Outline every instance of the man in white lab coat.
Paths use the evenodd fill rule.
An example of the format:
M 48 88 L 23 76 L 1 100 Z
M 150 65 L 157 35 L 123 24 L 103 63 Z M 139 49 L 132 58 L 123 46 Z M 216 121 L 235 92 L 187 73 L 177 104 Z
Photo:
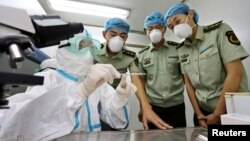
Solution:
M 127 79 L 126 75 L 122 75 L 122 79 L 119 85 L 115 90 L 107 83 L 112 83 L 114 78 L 120 78 L 121 76 L 112 65 L 102 64 L 93 65 L 93 58 L 92 54 L 96 48 L 97 43 L 93 46 L 93 39 L 80 36 L 76 36 L 70 40 L 70 46 L 65 47 L 58 50 L 56 60 L 46 60 L 40 65 L 43 67 L 47 66 L 51 67 L 34 75 L 44 76 L 44 85 L 28 87 L 28 89 L 23 93 L 17 94 L 8 98 L 10 109 L 0 111 L 0 141 L 11 140 L 51 140 L 73 132 L 85 131 L 88 132 L 101 130 L 100 119 L 101 119 L 115 129 L 124 129 L 128 124 L 129 120 L 128 97 L 136 91 L 136 87 Z

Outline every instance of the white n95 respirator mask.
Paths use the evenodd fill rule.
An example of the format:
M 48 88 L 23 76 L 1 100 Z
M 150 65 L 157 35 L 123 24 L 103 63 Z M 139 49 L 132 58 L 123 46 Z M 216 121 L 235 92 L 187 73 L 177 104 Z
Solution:
M 182 23 L 175 26 L 173 31 L 175 35 L 177 35 L 179 38 L 184 39 L 185 39 L 191 36 L 192 34 L 192 27 L 188 24 L 186 23 L 188 18 L 188 15 L 185 21 L 185 23 Z
M 161 31 L 157 29 L 153 29 L 150 33 L 149 36 L 152 43 L 159 43 L 161 41 L 162 37 L 162 32 Z
M 114 36 L 116 37 L 111 38 L 108 43 L 108 45 L 110 49 L 113 53 L 119 53 L 117 52 L 121 51 L 122 47 L 123 47 L 124 43 L 123 39 L 119 36 Z

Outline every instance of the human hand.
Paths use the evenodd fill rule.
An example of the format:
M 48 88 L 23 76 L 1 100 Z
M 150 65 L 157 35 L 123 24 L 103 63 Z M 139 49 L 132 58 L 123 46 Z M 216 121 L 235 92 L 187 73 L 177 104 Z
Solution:
M 114 79 L 116 78 L 120 78 L 121 75 L 112 65 L 108 64 L 96 64 L 91 67 L 89 72 L 83 82 L 78 85 L 77 89 L 80 95 L 84 98 L 88 97 L 91 93 L 101 85 L 106 82 L 107 82 L 110 84 L 112 84 Z
M 116 89 L 116 92 L 114 104 L 117 107 L 122 107 L 126 105 L 128 101 L 129 96 L 133 95 L 137 90 L 136 86 L 133 84 L 131 82 L 128 75 L 124 74 L 123 74 L 120 82 Z
M 218 115 L 214 113 L 213 113 L 207 116 L 207 124 L 209 125 L 214 124 L 212 125 L 216 124 L 219 124 L 220 122 L 220 115 Z
M 206 115 L 205 117 L 202 113 L 201 115 L 197 116 L 198 121 L 200 126 L 206 128 L 207 128 L 207 120 Z
M 116 93 L 121 97 L 128 97 L 135 93 L 137 90 L 136 86 L 132 83 L 131 82 L 129 79 L 129 75 L 123 74 L 120 82 L 116 89 Z
M 155 113 L 151 108 L 146 108 L 142 109 L 142 120 L 144 128 L 144 129 L 148 129 L 148 123 L 150 122 L 152 123 L 160 129 L 172 129 L 173 127 L 166 123 L 156 114 Z
M 219 124 L 220 122 L 220 115 L 218 115 L 214 113 L 213 113 L 211 114 L 210 114 L 206 116 L 198 117 L 199 121 L 201 120 L 206 121 L 206 124 L 208 125 L 215 124 Z M 205 127 L 207 128 L 207 126 Z
M 140 122 L 144 122 L 142 120 L 142 109 L 140 107 L 138 115 L 138 119 Z

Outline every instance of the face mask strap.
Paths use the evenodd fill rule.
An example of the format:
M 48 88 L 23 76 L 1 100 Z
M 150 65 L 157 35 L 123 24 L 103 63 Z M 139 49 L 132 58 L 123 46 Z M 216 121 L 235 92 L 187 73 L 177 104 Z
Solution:
M 191 28 L 193 29 L 193 28 L 197 26 L 195 23 Z
M 188 16 L 187 14 L 185 21 L 186 25 L 187 24 Z
M 188 14 L 185 21 L 186 24 L 189 24 L 187 22 L 188 18 Z M 191 27 L 192 29 L 197 25 L 195 24 L 192 26 Z

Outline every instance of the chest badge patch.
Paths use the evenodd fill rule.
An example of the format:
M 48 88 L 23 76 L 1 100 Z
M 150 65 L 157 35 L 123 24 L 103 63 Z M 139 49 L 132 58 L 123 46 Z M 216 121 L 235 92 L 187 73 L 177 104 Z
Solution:
M 188 54 L 185 54 L 181 55 L 181 58 L 186 58 L 190 55 Z
M 151 63 L 151 59 L 150 58 L 146 58 L 144 61 L 144 65 L 150 64 Z
M 182 60 L 181 58 L 181 63 L 187 62 L 187 58 L 183 58 Z

